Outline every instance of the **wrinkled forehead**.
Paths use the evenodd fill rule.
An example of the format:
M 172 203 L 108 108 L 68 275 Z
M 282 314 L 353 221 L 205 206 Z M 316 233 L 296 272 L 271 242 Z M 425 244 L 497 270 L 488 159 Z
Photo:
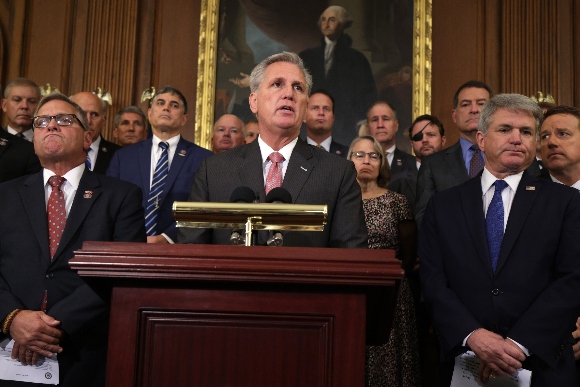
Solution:
M 22 85 L 17 85 L 10 87 L 8 91 L 8 98 L 10 98 L 14 96 L 17 96 L 29 98 L 35 98 L 39 99 L 40 97 L 36 89 L 30 86 Z
M 161 100 L 168 102 L 177 102 L 181 108 L 184 106 L 183 102 L 177 93 L 171 93 L 167 92 L 169 93 L 164 93 L 156 95 L 153 101 L 154 102 Z
M 121 116 L 120 120 L 126 120 L 133 121 L 137 120 L 141 122 L 143 122 L 143 120 L 141 116 L 139 114 L 131 112 L 124 112 Z

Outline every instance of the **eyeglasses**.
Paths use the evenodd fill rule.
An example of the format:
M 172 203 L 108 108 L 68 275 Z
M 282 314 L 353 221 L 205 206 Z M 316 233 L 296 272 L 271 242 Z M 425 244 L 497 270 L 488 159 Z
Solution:
M 358 160 L 356 161 L 360 161 L 364 160 L 365 156 L 368 155 L 371 160 L 376 161 L 380 161 L 382 157 L 382 154 L 375 152 L 369 152 L 357 151 L 351 153 L 351 158 Z
M 54 118 L 58 126 L 69 126 L 73 125 L 75 118 L 82 128 L 82 129 L 86 131 L 86 129 L 80 119 L 74 114 L 60 114 L 55 116 L 39 116 L 33 117 L 33 127 L 38 128 L 46 128 Z

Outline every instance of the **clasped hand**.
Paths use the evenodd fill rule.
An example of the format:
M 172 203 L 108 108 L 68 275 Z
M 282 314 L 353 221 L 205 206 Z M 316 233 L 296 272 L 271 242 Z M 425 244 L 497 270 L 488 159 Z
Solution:
M 39 355 L 47 357 L 51 357 L 53 353 L 61 353 L 63 348 L 58 345 L 63 335 L 62 330 L 58 329 L 60 322 L 43 312 L 39 311 L 24 310 L 16 315 L 10 327 L 10 335 L 14 340 L 14 344 L 11 355 L 12 359 L 18 359 L 24 365 L 32 365 L 36 364 Z
M 526 356 L 520 347 L 515 344 L 511 339 L 505 339 L 500 335 L 484 329 L 478 329 L 471 334 L 467 340 L 467 344 L 480 360 L 480 378 L 485 383 L 488 381 L 492 373 L 505 376 L 515 373 L 517 369 L 522 368 L 522 363 L 526 358 Z

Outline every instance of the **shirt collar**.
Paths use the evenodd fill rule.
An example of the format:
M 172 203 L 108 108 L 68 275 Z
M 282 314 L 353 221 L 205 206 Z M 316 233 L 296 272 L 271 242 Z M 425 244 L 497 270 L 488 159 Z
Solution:
M 82 176 L 84 172 L 85 168 L 85 163 L 83 163 L 65 173 L 63 176 L 70 185 L 76 190 L 77 190 Z M 44 185 L 46 186 L 50 177 L 57 175 L 52 171 L 45 168 L 43 172 Z
M 498 179 L 487 169 L 486 165 L 483 170 L 482 177 L 481 176 L 482 193 L 485 194 Z M 508 185 L 512 190 L 514 192 L 516 192 L 518 186 L 521 180 L 523 173 L 523 171 L 517 174 L 510 175 L 503 179 Z
M 176 147 L 180 139 L 180 134 L 177 135 L 172 137 L 165 141 L 166 142 L 168 143 L 170 148 L 172 148 L 172 149 Z M 155 135 L 152 136 L 153 146 L 153 150 L 157 150 L 159 146 L 159 143 L 163 141 L 158 137 Z
M 325 150 L 329 152 L 330 150 L 330 145 L 332 141 L 332 136 L 330 136 L 320 143 L 320 144 Z M 306 140 L 308 144 L 316 146 L 319 144 L 317 143 L 309 137 L 307 137 Z
M 96 153 L 98 153 L 99 148 L 101 140 L 101 136 L 99 135 L 96 140 L 95 140 L 91 143 L 90 148 L 92 150 Z
M 258 136 L 258 141 L 262 157 L 262 162 L 265 163 L 271 153 L 275 151 Z M 278 152 L 282 154 L 285 160 L 288 161 L 298 140 L 298 136 L 294 140 L 287 144 L 282 148 Z
M 391 147 L 385 150 L 385 154 L 390 154 L 394 153 L 394 152 L 396 148 L 396 144 Z
M 580 190 L 580 180 L 579 180 L 570 187 Z M 564 184 L 552 175 L 550 173 L 550 177 L 552 181 L 560 184 Z

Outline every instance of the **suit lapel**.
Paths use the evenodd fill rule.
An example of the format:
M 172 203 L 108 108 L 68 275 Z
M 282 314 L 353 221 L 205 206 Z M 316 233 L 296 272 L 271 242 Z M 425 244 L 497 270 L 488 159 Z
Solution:
M 92 206 L 101 194 L 98 175 L 85 169 L 78 186 L 69 215 L 68 214 L 66 225 L 57 250 L 53 259 L 54 262 L 58 259 L 63 250 L 66 250 L 72 238 L 83 223 Z
M 19 189 L 19 193 L 25 209 L 28 218 L 34 233 L 37 239 L 43 255 L 45 258 L 45 262 L 50 263 L 50 254 L 48 240 L 48 230 L 46 210 L 46 203 L 43 179 L 43 171 L 30 176 L 25 179 L 23 184 Z
M 496 275 L 501 270 L 507 259 L 523 227 L 529 213 L 538 194 L 537 178 L 528 174 L 528 172 L 524 172 L 515 194 L 510 211 L 503 239 L 497 266 L 496 271 Z M 530 190 L 528 187 L 534 187 Z
M 293 203 L 296 203 L 296 200 L 311 173 L 314 166 L 312 162 L 314 148 L 299 139 L 298 140 L 292 153 L 289 164 L 286 171 L 282 186 L 284 188 L 291 194 Z
M 4 135 L 4 133 L 0 133 L 0 158 L 4 152 L 10 147 L 12 142 L 8 137 L 9 136 Z
M 393 153 L 393 158 L 391 166 L 391 173 L 393 176 L 397 174 L 402 171 L 403 171 L 403 160 L 400 154 L 401 151 L 397 148 L 396 147 Z
M 446 153 L 446 160 L 448 165 L 450 169 L 454 175 L 460 182 L 464 182 L 469 180 L 469 176 L 465 167 L 465 163 L 463 158 L 461 146 L 458 141 L 455 145 L 449 148 Z
M 140 170 L 141 182 L 141 186 L 143 189 L 143 193 L 144 203 L 146 203 L 148 199 L 149 195 L 151 181 L 151 157 L 152 139 L 150 138 L 140 143 L 138 151 L 138 157 Z
M 234 161 L 238 167 L 238 176 L 242 186 L 246 186 L 249 187 L 259 194 L 260 203 L 265 201 L 265 185 L 262 166 L 263 163 L 258 141 L 255 141 L 245 148 L 243 152 L 241 152 L 239 162 Z
M 487 238 L 483 208 L 481 182 L 481 178 L 475 178 L 468 181 L 463 187 L 461 194 L 463 209 L 467 223 L 467 226 L 479 258 L 489 276 L 493 278 L 494 274 L 492 270 L 487 242 Z

